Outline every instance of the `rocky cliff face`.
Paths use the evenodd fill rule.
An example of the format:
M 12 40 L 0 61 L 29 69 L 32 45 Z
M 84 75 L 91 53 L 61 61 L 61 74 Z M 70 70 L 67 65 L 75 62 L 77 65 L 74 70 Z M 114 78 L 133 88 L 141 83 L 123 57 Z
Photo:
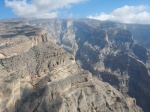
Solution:
M 150 75 L 149 71 L 150 69 L 150 51 L 144 47 L 139 44 L 135 39 L 136 37 L 137 41 L 141 35 L 143 35 L 142 31 L 140 34 L 139 30 L 136 30 L 138 25 L 134 25 L 134 29 L 132 25 L 120 24 L 122 23 L 107 22 L 103 22 L 95 20 L 86 19 L 76 20 L 68 20 L 53 19 L 49 20 L 29 20 L 31 21 L 25 20 L 27 25 L 28 24 L 46 29 L 51 39 L 56 43 L 64 48 L 69 52 L 73 54 L 80 65 L 84 69 L 88 70 L 98 77 L 102 80 L 109 83 L 115 87 L 123 93 L 126 97 L 131 96 L 137 100 L 137 104 L 143 108 L 145 112 L 149 112 L 150 108 L 148 104 L 150 104 Z M 147 33 L 144 35 L 148 35 Z
M 130 97 L 126 98 L 122 94 L 107 83 L 102 82 L 92 76 L 88 71 L 82 70 L 76 62 L 74 56 L 68 53 L 60 47 L 50 41 L 48 36 L 44 30 L 39 29 L 29 26 L 25 26 L 20 23 L 9 22 L 4 23 L 2 22 L 4 30 L 0 30 L 1 34 L 0 37 L 1 41 L 0 46 L 0 94 L 0 111 L 3 112 L 66 112 L 106 112 L 110 111 L 115 112 L 139 112 L 143 111 L 136 105 L 136 100 Z M 17 26 L 17 28 L 12 26 Z M 7 29 L 4 28 L 7 27 Z
M 136 39 L 141 45 L 146 47 L 150 49 L 150 37 L 149 33 L 150 25 L 139 25 L 133 24 L 135 25 L 127 25 L 126 28 L 130 30 L 135 38 L 133 39 Z
M 1 40 L 0 45 L 1 43 L 0 58 L 9 58 L 13 56 L 18 55 L 23 53 L 28 52 L 29 49 L 37 45 L 42 42 L 46 42 L 49 40 L 46 40 L 50 38 L 48 37 L 44 34 L 40 34 L 42 35 L 38 35 L 31 39 L 26 36 L 22 36 L 22 35 L 17 36 L 12 39 L 11 38 L 3 39 Z

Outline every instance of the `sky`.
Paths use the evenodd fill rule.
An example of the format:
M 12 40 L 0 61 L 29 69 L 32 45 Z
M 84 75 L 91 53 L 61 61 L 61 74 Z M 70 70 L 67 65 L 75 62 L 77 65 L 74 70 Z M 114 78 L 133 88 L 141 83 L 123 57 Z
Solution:
M 37 18 L 41 19 L 56 18 L 87 18 L 96 19 L 104 21 L 115 21 L 125 23 L 133 23 L 146 24 L 150 24 L 150 0 L 0 0 L 0 20 L 4 19 L 13 18 Z

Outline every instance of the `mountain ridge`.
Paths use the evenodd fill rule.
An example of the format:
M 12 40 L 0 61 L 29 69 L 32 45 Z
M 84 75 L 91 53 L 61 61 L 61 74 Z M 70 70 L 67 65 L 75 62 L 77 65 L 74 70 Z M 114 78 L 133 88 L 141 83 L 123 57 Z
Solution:
M 26 31 L 28 35 L 27 37 L 24 33 L 20 35 L 11 35 L 6 33 L 5 38 L 1 36 L 1 40 L 4 40 L 2 45 L 0 51 L 8 47 L 11 49 L 14 45 L 14 43 L 18 45 L 22 44 L 22 49 L 28 47 L 22 43 L 26 43 L 26 41 L 25 37 L 28 38 L 27 41 L 31 40 L 29 45 L 29 48 L 26 52 L 22 51 L 14 55 L 8 57 L 4 57 L 0 59 L 0 71 L 1 73 L 0 78 L 1 82 L 0 87 L 0 111 L 9 112 L 32 112 L 34 111 L 39 112 L 43 111 L 54 112 L 64 112 L 68 111 L 73 112 L 84 111 L 88 112 L 95 111 L 109 111 L 142 112 L 142 111 L 136 104 L 136 100 L 130 97 L 126 98 L 118 91 L 108 84 L 98 80 L 97 78 L 93 78 L 91 73 L 80 68 L 76 62 L 74 56 L 68 53 L 63 49 L 54 43 L 50 39 L 46 39 L 49 37 L 44 31 L 40 29 L 36 29 L 28 27 L 27 29 L 21 26 L 20 28 L 19 26 L 12 31 L 15 33 L 21 31 Z M 7 39 L 11 40 L 5 46 L 5 40 L 9 40 Z M 6 27 L 10 27 L 12 29 L 11 24 Z M 38 36 L 36 35 L 35 31 L 38 32 Z M 25 39 L 20 42 L 21 38 Z M 30 34 L 30 31 L 34 31 Z M 14 27 L 14 23 L 12 26 Z

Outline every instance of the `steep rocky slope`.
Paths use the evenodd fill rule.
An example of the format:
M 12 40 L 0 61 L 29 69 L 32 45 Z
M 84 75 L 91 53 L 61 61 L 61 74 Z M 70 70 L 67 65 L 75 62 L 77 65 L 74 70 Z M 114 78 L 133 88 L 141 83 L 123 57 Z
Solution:
M 150 25 L 138 25 L 134 24 L 132 25 L 127 25 L 127 27 L 126 28 L 130 30 L 134 36 L 137 41 L 144 46 L 150 49 L 150 34 L 149 33 Z
M 0 31 L 0 81 L 0 111 L 3 112 L 139 112 L 143 111 L 136 105 L 136 100 L 130 97 L 126 98 L 118 91 L 108 84 L 98 80 L 98 79 L 93 77 L 88 71 L 82 70 L 76 62 L 73 55 L 70 54 L 49 40 L 48 36 L 44 30 L 12 22 L 8 23 L 3 23 L 2 21 L 1 25 L 3 26 Z
M 126 96 L 130 95 L 131 96 L 137 99 L 137 103 L 143 108 L 145 112 L 149 112 L 150 110 L 149 104 L 150 104 L 150 75 L 149 71 L 150 69 L 150 51 L 144 47 L 139 44 L 135 39 L 142 38 L 143 32 L 138 29 L 140 25 L 130 25 L 112 22 L 104 22 L 96 20 L 85 19 L 77 20 L 68 20 L 53 19 L 49 20 L 25 20 L 24 24 L 29 24 L 34 26 L 43 28 L 46 30 L 53 41 L 64 48 L 69 52 L 73 54 L 78 61 L 82 68 L 90 71 L 95 75 L 100 77 L 100 79 L 111 84 L 119 90 Z M 146 31 L 145 35 L 149 35 L 146 29 L 145 33 Z M 143 43 L 143 45 L 147 45 Z

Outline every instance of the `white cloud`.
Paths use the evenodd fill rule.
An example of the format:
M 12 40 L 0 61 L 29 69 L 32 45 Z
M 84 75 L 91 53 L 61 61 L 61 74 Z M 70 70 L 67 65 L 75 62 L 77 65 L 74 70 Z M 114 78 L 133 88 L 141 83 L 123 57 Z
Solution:
M 148 7 L 144 5 L 136 6 L 126 6 L 128 5 L 124 6 L 120 8 L 115 9 L 114 11 L 109 14 L 102 12 L 100 14 L 90 15 L 89 14 L 88 18 L 96 19 L 104 21 L 115 21 L 125 23 L 131 23 L 146 24 L 150 24 L 150 12 L 147 11 Z
M 66 8 L 70 7 L 72 4 L 76 4 L 87 0 L 30 0 L 30 2 L 27 2 L 27 0 L 5 0 L 5 2 L 6 6 L 12 8 L 13 12 L 17 15 L 21 17 L 30 18 L 53 18 L 57 17 L 59 13 L 59 9 Z

